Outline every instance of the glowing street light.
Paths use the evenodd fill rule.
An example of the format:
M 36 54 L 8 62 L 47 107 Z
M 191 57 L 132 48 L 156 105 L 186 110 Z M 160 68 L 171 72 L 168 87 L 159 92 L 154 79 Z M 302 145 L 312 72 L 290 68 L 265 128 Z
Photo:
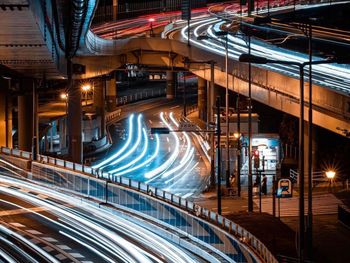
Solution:
M 88 94 L 91 90 L 91 85 L 89 84 L 84 84 L 81 88 L 82 90 L 85 94 L 85 104 L 87 107 L 87 100 Z
M 331 180 L 333 180 L 335 178 L 336 172 L 332 170 L 329 170 L 325 172 L 327 178 Z
M 66 93 L 62 93 L 61 92 L 60 97 L 62 100 L 67 100 L 68 98 L 68 94 Z

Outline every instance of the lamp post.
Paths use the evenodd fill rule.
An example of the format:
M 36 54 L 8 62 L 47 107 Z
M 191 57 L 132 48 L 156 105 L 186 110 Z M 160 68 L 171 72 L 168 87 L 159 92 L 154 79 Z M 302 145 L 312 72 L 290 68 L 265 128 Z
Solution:
M 226 31 L 219 31 L 215 33 L 218 36 L 225 36 L 224 49 L 225 47 L 225 81 L 226 85 L 225 90 L 225 100 L 226 130 L 226 147 L 227 153 L 226 172 L 225 177 L 226 187 L 230 187 L 230 156 L 229 137 L 230 133 L 229 124 L 229 92 L 228 71 L 228 34 L 230 34 Z M 210 39 L 215 40 L 222 44 L 222 42 L 218 40 L 207 35 L 201 35 L 196 38 L 199 40 L 206 40 Z
M 241 54 L 238 61 L 242 62 L 260 64 L 271 64 L 294 65 L 299 67 L 300 83 L 300 106 L 299 129 L 299 161 L 298 165 L 299 175 L 299 249 L 299 258 L 300 262 L 304 262 L 305 232 L 304 225 L 305 227 L 304 216 L 304 66 L 314 65 L 336 63 L 348 63 L 348 61 L 344 61 L 333 59 L 327 60 L 309 61 L 301 63 L 294 61 L 272 60 L 262 57 L 256 56 L 249 54 Z M 312 96 L 312 93 L 309 94 Z M 312 101 L 312 98 L 309 99 Z

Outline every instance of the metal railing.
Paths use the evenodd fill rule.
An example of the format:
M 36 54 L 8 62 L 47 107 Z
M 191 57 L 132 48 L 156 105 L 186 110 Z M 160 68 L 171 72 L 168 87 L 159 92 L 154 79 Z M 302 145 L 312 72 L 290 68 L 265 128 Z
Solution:
M 165 210 L 161 206 L 168 204 L 172 208 L 167 208 L 168 213 L 175 210 L 181 214 L 181 218 L 185 218 L 190 221 L 199 220 L 203 223 L 207 224 L 217 235 L 227 238 L 243 249 L 247 250 L 250 256 L 254 258 L 258 256 L 257 261 L 273 263 L 278 262 L 272 254 L 262 242 L 244 228 L 220 215 L 210 210 L 185 199 L 157 188 L 129 178 L 119 176 L 117 177 L 107 173 L 100 174 L 97 170 L 91 167 L 47 156 L 38 155 L 37 162 L 32 162 L 32 175 L 34 179 L 73 191 L 87 196 L 94 197 L 102 201 L 106 201 L 120 204 L 126 200 L 124 205 L 130 208 L 128 202 L 133 199 L 141 200 L 138 206 L 142 206 L 142 200 L 146 198 L 155 207 Z M 31 159 L 31 154 L 27 152 L 1 147 L 0 153 L 23 158 L 29 160 Z M 176 222 L 174 227 L 181 229 L 194 237 L 199 236 L 196 229 L 185 228 L 181 226 L 181 223 Z M 233 253 L 228 246 L 220 244 L 218 249 L 227 255 L 231 255 Z M 164 215 L 156 215 L 152 214 L 156 219 L 164 221 Z M 129 189 L 128 195 L 124 196 L 125 189 Z M 139 196 L 133 198 L 136 193 Z M 205 238 L 202 242 L 206 243 Z
M 350 228 L 350 208 L 344 205 L 338 205 L 338 220 L 346 226 Z
M 117 106 L 123 105 L 134 102 L 146 99 L 163 96 L 164 95 L 166 94 L 166 89 L 164 88 L 161 88 L 157 89 L 152 89 L 144 91 L 133 93 L 135 94 L 131 94 L 123 96 L 117 98 L 116 101 Z

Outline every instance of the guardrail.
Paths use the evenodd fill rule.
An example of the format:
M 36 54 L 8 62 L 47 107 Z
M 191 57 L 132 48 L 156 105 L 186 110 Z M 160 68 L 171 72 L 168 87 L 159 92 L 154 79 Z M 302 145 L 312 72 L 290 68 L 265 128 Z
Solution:
M 252 262 L 266 262 L 273 263 L 278 262 L 276 259 L 261 241 L 245 229 L 215 212 L 209 210 L 185 199 L 152 186 L 124 177 L 116 177 L 106 173 L 101 176 L 97 170 L 90 167 L 59 159 L 42 155 L 38 155 L 37 162 L 32 161 L 32 179 L 47 183 L 55 186 L 67 189 L 89 197 L 93 197 L 101 201 L 123 206 L 149 216 L 166 223 L 171 227 L 178 229 L 195 238 L 197 242 L 212 246 L 223 253 L 226 258 L 241 262 L 246 262 L 248 254 Z M 12 150 L 5 147 L 0 147 L 0 153 L 19 157 L 29 160 L 32 154 L 19 150 Z

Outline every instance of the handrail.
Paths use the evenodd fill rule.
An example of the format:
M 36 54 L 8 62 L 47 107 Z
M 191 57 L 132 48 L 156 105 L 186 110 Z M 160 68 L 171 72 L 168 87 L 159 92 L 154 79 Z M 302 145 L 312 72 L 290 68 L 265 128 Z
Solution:
M 161 201 L 165 201 L 181 209 L 193 214 L 209 223 L 213 223 L 218 226 L 226 232 L 235 236 L 238 237 L 242 244 L 253 250 L 256 255 L 260 257 L 263 262 L 275 263 L 279 262 L 261 241 L 241 226 L 210 210 L 192 202 L 152 186 L 121 176 L 116 177 L 109 173 L 103 173 L 101 179 L 101 175 L 98 170 L 91 167 L 48 156 L 38 155 L 37 162 L 49 165 L 53 165 L 72 171 L 80 173 L 100 179 L 110 180 L 113 182 L 123 186 L 154 197 Z M 0 153 L 22 158 L 27 160 L 31 160 L 31 153 L 19 150 L 12 149 L 5 147 L 0 147 Z

